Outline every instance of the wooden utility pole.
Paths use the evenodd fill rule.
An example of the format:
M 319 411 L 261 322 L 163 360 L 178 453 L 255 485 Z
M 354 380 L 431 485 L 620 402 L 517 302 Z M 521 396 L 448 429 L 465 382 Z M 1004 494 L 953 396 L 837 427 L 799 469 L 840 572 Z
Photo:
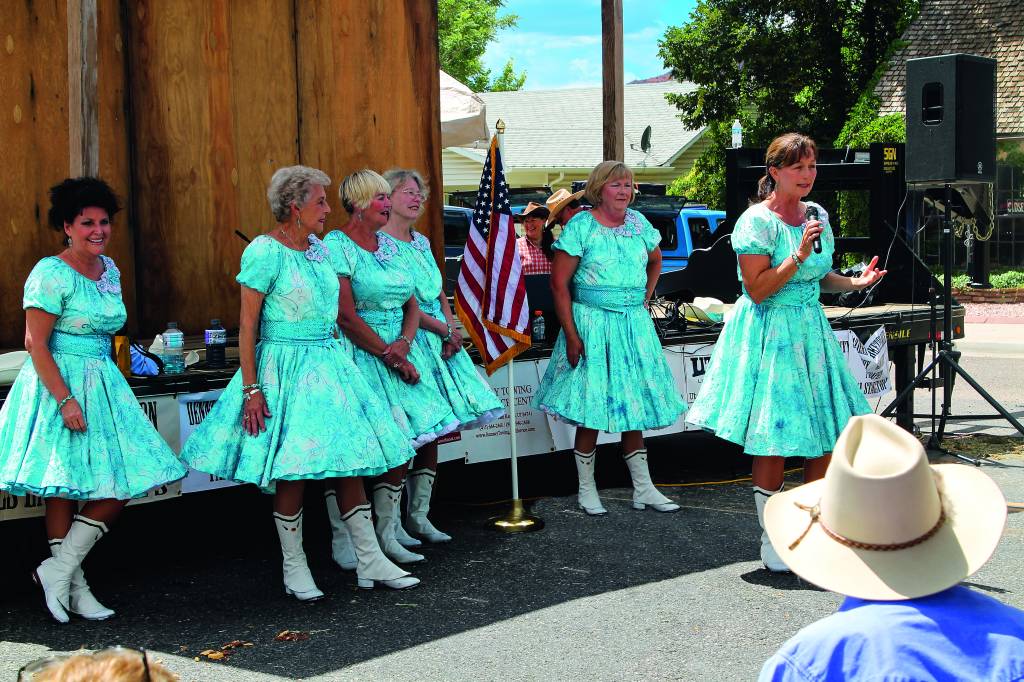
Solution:
M 622 24 L 623 6 L 622 0 L 602 0 L 602 18 L 603 112 L 603 155 L 605 160 L 624 161 L 624 107 L 623 28 Z
M 95 177 L 99 172 L 99 132 L 97 88 L 98 55 L 97 34 L 97 0 L 67 0 L 68 64 L 69 175 L 73 177 L 86 175 Z

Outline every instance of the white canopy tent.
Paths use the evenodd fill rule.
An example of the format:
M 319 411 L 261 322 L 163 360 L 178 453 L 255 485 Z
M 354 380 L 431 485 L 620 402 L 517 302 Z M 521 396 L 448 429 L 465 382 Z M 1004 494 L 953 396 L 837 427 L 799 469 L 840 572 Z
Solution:
M 485 105 L 482 99 L 467 87 L 443 71 L 440 71 L 440 103 L 442 147 L 461 146 L 465 147 L 472 146 L 479 141 L 490 142 L 490 133 L 487 125 Z

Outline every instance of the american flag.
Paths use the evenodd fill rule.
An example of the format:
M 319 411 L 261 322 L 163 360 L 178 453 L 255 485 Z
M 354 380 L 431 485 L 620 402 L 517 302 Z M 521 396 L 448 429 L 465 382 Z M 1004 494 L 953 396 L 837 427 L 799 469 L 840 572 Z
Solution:
M 526 332 L 529 321 L 529 309 L 509 200 L 509 190 L 505 180 L 497 137 L 493 139 L 483 169 L 472 222 L 464 254 L 455 294 L 456 312 L 483 358 L 486 371 L 491 374 L 530 346 L 530 337 Z

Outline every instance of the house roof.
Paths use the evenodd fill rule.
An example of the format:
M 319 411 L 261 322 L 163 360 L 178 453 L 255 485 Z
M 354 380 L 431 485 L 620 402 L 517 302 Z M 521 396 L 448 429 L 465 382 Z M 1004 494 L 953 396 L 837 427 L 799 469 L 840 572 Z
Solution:
M 911 58 L 957 53 L 974 54 L 997 59 L 997 133 L 1001 135 L 1024 135 L 1024 2 L 1020 0 L 922 0 L 919 14 L 900 39 L 907 45 L 894 54 L 886 71 L 874 90 L 881 98 L 880 114 L 904 113 L 905 61 Z
M 600 87 L 566 89 L 480 93 L 486 104 L 488 127 L 493 130 L 497 120 L 502 119 L 507 125 L 504 138 L 505 166 L 512 168 L 592 168 L 603 160 L 602 91 Z M 667 93 L 686 93 L 696 89 L 696 85 L 672 81 L 644 84 L 628 84 L 624 86 L 625 163 L 633 167 L 667 165 L 699 138 L 704 129 L 691 130 L 680 121 L 678 109 L 664 98 Z M 482 162 L 486 149 L 452 148 L 455 152 Z M 652 128 L 650 153 L 644 153 L 640 148 L 641 136 L 647 124 Z

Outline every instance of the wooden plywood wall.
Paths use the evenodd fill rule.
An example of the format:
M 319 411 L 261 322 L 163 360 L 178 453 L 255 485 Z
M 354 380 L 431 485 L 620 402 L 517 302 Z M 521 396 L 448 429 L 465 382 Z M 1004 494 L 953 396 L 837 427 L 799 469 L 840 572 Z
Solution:
M 233 232 L 238 229 L 252 237 L 274 226 L 265 195 L 270 176 L 278 167 L 299 163 L 321 168 L 337 183 L 345 175 L 364 166 L 381 170 L 398 165 L 416 167 L 440 187 L 440 141 L 436 46 L 436 5 L 430 0 L 379 0 L 359 3 L 328 0 L 176 0 L 172 3 L 135 0 L 130 31 L 134 47 L 131 72 L 139 158 L 136 168 L 140 290 L 159 294 L 140 298 L 140 317 L 155 331 L 173 318 L 188 332 L 199 332 L 214 315 L 231 327 L 237 324 L 239 291 L 234 279 L 244 244 Z M 334 190 L 330 192 L 334 225 L 345 221 Z M 441 232 L 441 211 L 438 205 L 426 228 Z
M 69 134 L 70 117 L 68 91 L 68 3 L 64 0 L 4 3 L 3 22 L 0 28 L 0 92 L 4 93 L 0 116 L 0 127 L 5 169 L 0 191 L 0 242 L 3 246 L 5 265 L 0 271 L 0 347 L 20 347 L 23 341 L 24 317 L 21 306 L 24 279 L 38 260 L 63 250 L 62 235 L 47 226 L 48 189 L 71 173 Z M 95 55 L 98 86 L 95 96 L 99 142 L 98 172 L 125 201 L 128 197 L 129 185 L 124 103 L 123 43 L 118 3 L 101 2 L 96 6 Z M 128 211 L 117 215 L 108 252 L 118 264 L 123 276 L 125 301 L 129 312 L 128 328 L 135 327 L 133 242 Z
M 442 248 L 440 141 L 435 0 L 99 0 L 96 103 L 99 120 L 99 171 L 125 200 L 126 210 L 117 220 L 111 252 L 124 274 L 130 334 L 149 337 L 175 319 L 187 333 L 200 333 L 211 317 L 220 317 L 228 327 L 237 325 L 239 294 L 235 278 L 244 244 L 234 233 L 235 229 L 254 237 L 274 225 L 264 193 L 271 174 L 277 167 L 300 163 L 321 168 L 337 183 L 344 175 L 365 166 L 381 171 L 397 166 L 417 168 L 437 192 L 420 229 L 431 236 L 440 257 Z M 0 92 L 8 93 L 0 113 L 0 132 L 8 168 L 19 174 L 0 191 L 1 239 L 11 244 L 11 268 L 0 275 L 0 348 L 21 345 L 21 285 L 35 261 L 60 249 L 60 235 L 45 228 L 46 189 L 69 174 L 68 111 L 67 0 L 37 0 L 31 3 L 6 3 L 0 37 Z M 333 225 L 347 219 L 332 190 Z

